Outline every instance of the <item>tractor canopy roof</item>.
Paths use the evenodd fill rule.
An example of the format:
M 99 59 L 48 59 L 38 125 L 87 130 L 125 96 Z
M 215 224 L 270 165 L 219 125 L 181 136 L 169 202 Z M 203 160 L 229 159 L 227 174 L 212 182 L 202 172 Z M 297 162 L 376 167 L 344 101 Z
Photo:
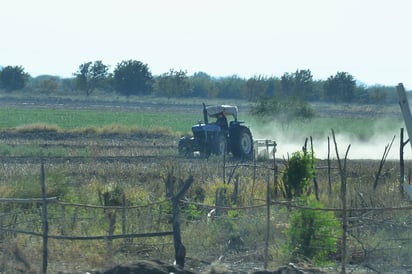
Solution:
M 222 113 L 226 116 L 229 115 L 233 116 L 236 121 L 237 119 L 238 108 L 237 106 L 225 105 L 217 105 L 213 106 L 208 106 L 206 107 L 207 113 L 210 117 L 216 117 L 221 113 Z

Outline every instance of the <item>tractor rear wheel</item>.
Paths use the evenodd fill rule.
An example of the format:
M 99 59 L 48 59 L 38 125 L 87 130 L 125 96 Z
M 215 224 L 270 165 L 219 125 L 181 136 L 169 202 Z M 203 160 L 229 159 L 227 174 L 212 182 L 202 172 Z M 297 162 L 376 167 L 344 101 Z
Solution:
M 253 155 L 253 142 L 252 135 L 250 131 L 247 127 L 242 126 L 240 127 L 235 129 L 233 133 L 230 137 L 231 138 L 232 150 L 234 157 L 244 159 L 251 159 Z

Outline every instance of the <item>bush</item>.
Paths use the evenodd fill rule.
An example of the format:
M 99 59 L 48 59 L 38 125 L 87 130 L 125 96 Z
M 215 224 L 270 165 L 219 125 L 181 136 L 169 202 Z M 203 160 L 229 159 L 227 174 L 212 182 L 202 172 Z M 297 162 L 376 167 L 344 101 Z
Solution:
M 287 249 L 292 258 L 303 257 L 314 260 L 318 265 L 328 261 L 328 255 L 337 252 L 337 240 L 341 234 L 341 227 L 339 222 L 333 212 L 308 209 L 309 208 L 315 208 L 319 209 L 324 208 L 323 204 L 315 199 L 312 195 L 309 197 L 301 200 L 301 205 L 307 208 L 300 208 L 293 212 L 291 216 L 290 225 L 286 232 L 288 239 Z
M 291 199 L 294 197 L 299 197 L 303 194 L 312 178 L 314 173 L 312 165 L 312 156 L 306 151 L 302 152 L 298 151 L 293 153 L 291 157 L 286 164 L 286 168 L 283 172 L 282 178 L 285 191 L 286 198 Z

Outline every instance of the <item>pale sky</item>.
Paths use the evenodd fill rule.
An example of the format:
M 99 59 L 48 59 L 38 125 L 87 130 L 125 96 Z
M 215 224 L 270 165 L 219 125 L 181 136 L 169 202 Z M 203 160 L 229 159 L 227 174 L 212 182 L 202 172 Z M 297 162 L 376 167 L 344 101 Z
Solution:
M 286 72 L 294 72 L 298 69 L 310 69 L 315 80 L 324 80 L 338 72 L 348 72 L 357 80 L 368 85 L 378 84 L 395 86 L 402 81 L 407 89 L 412 89 L 412 1 L 406 0 L 212 0 L 204 1 L 188 0 L 0 0 L 0 65 L 22 65 L 31 76 L 47 74 L 70 78 L 82 63 L 100 60 L 113 70 L 120 61 L 132 59 L 146 63 L 153 75 L 159 75 L 172 69 L 187 71 L 189 75 L 201 71 L 213 76 L 225 76 L 236 75 L 247 78 L 259 75 L 280 77 Z

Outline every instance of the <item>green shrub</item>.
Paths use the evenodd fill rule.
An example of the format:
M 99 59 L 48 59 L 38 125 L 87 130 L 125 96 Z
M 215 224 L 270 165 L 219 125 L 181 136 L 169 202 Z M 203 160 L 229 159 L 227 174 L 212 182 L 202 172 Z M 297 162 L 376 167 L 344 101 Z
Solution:
M 286 231 L 288 239 L 287 249 L 292 258 L 303 257 L 314 260 L 318 265 L 328 261 L 328 255 L 336 252 L 338 238 L 341 234 L 341 227 L 339 222 L 332 212 L 329 211 L 313 210 L 313 208 L 319 209 L 324 208 L 324 205 L 312 196 L 301 200 L 302 208 L 299 208 L 293 212 L 291 216 L 290 225 Z
M 182 213 L 186 218 L 188 220 L 199 220 L 202 216 L 203 211 L 197 208 L 197 206 L 193 204 L 188 204 L 182 208 Z
M 303 194 L 314 174 L 312 164 L 312 156 L 307 152 L 302 152 L 298 151 L 293 153 L 291 158 L 287 161 L 285 170 L 283 172 L 282 178 L 286 196 L 288 199 L 292 199 L 294 197 L 299 197 Z

